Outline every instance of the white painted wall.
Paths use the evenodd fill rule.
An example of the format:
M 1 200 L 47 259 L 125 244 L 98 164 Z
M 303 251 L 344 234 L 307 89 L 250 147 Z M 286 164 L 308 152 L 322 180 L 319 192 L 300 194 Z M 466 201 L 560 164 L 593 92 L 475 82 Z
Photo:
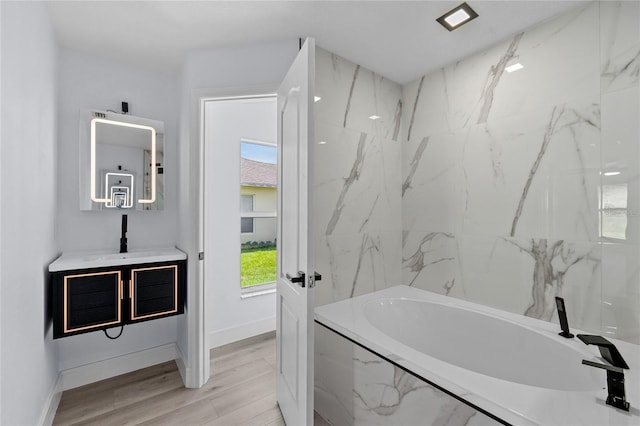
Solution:
M 119 110 L 121 101 L 129 101 L 130 114 L 165 121 L 165 147 L 166 153 L 165 176 L 165 205 L 163 211 L 128 211 L 128 245 L 130 249 L 166 246 L 174 246 L 177 241 L 177 202 L 178 162 L 177 158 L 179 101 L 177 79 L 164 76 L 161 72 L 151 73 L 62 49 L 60 56 L 58 116 L 59 120 L 58 169 L 58 238 L 61 251 L 71 251 L 89 249 L 119 249 L 121 211 L 80 211 L 78 196 L 79 169 L 78 160 L 79 111 L 83 108 L 110 109 Z M 83 334 L 57 340 L 59 355 L 59 368 L 62 370 L 171 343 L 177 340 L 177 317 L 171 317 L 127 326 L 119 340 L 109 340 L 100 332 Z
M 257 334 L 275 329 L 275 293 L 241 299 L 240 276 L 240 139 L 252 139 L 276 143 L 277 134 L 277 110 L 276 97 L 265 99 L 251 99 L 206 102 L 204 118 L 205 182 L 205 230 L 204 250 L 207 255 L 204 262 L 205 294 L 206 298 L 205 315 L 210 347 L 214 347 Z
M 178 318 L 178 344 L 187 361 L 186 372 L 190 379 L 186 381 L 189 386 L 199 386 L 208 380 L 208 347 L 205 340 L 205 331 L 200 319 L 204 311 L 204 300 L 203 289 L 199 288 L 198 273 L 202 263 L 196 260 L 199 249 L 198 240 L 199 182 L 200 181 L 199 98 L 214 93 L 236 94 L 250 92 L 253 86 L 270 86 L 276 88 L 286 73 L 298 50 L 298 40 L 289 40 L 283 42 L 196 51 L 191 53 L 186 60 L 181 73 L 181 98 L 179 160 L 178 213 L 178 246 L 189 254 L 189 277 L 187 315 Z M 201 341 L 202 345 L 197 347 L 196 341 Z M 192 342 L 192 347 L 188 347 L 188 342 Z M 195 304 L 198 299 L 201 303 Z
M 2 291 L 0 326 L 2 340 L 1 357 L 1 410 L 0 425 L 34 425 L 42 420 L 43 411 L 54 391 L 57 377 L 57 363 L 47 302 L 46 266 L 57 254 L 55 229 L 56 217 L 56 73 L 57 51 L 46 5 L 42 2 L 0 2 L 1 16 L 2 87 L 1 96 L 1 178 L 0 227 L 2 235 L 0 246 L 1 259 L 0 284 Z
M 2 163 L 2 111 L 2 104 L 3 104 L 1 95 L 2 93 L 2 55 L 0 52 L 0 166 Z M 0 378 L 2 376 L 2 327 L 0 322 Z M 2 387 L 0 384 L 0 423 L 2 420 Z M 2 277 L 0 272 L 0 313 L 2 306 Z M 0 241 L 2 241 L 2 209 L 0 206 Z M 0 171 L 0 200 L 2 200 L 2 174 Z M 0 243 L 0 271 L 2 271 L 2 246 Z M 2 41 L 2 32 L 0 27 L 0 51 L 1 53 Z M 2 7 L 0 4 L 0 26 L 2 21 Z M 0 320 L 1 322 L 1 314 L 0 316 Z

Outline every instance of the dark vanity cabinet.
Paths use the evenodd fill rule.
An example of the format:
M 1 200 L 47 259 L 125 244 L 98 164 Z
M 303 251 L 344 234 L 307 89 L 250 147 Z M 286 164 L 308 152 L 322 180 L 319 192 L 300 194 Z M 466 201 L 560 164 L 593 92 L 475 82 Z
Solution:
M 170 316 L 183 314 L 186 297 L 186 260 L 166 262 L 52 272 L 52 298 L 54 338 L 62 337 Z

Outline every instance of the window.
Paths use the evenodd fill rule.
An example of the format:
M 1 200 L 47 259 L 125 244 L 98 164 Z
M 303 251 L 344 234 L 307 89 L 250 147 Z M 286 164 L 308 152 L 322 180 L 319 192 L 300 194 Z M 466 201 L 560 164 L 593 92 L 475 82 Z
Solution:
M 241 213 L 241 234 L 252 234 L 254 231 L 254 221 L 253 217 L 243 217 L 247 213 L 252 213 L 254 210 L 254 195 L 253 194 L 249 195 L 241 195 L 241 205 L 240 209 Z
M 259 294 L 274 286 L 276 279 L 276 262 L 277 256 L 276 249 L 277 199 L 277 152 L 275 143 L 258 141 L 240 140 L 240 180 L 241 276 L 241 286 L 243 295 L 252 294 Z

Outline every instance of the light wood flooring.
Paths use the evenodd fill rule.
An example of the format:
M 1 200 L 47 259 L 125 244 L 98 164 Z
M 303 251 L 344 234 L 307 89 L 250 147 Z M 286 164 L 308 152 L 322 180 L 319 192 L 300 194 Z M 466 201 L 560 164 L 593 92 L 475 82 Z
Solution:
M 275 332 L 262 335 L 211 350 L 211 378 L 201 389 L 188 389 L 184 387 L 174 360 L 168 362 L 63 392 L 53 425 L 236 425 L 285 425 L 275 398 Z M 315 425 L 328 425 L 317 413 L 315 419 Z

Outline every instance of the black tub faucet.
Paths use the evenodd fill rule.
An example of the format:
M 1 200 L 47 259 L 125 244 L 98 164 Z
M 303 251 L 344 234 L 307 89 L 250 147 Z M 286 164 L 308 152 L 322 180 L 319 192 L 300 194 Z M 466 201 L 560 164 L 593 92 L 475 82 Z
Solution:
M 597 345 L 600 352 L 601 357 L 611 364 L 611 365 L 584 360 L 581 363 L 590 366 L 607 370 L 607 378 L 608 396 L 606 400 L 607 404 L 625 411 L 629 411 L 630 404 L 626 401 L 625 386 L 624 369 L 629 369 L 629 367 L 613 343 L 601 336 L 595 335 L 586 335 L 578 334 L 577 337 L 587 345 Z
M 573 338 L 574 336 L 569 330 L 568 322 L 566 312 L 565 306 L 564 299 L 560 297 L 555 297 L 557 309 L 559 320 L 561 327 L 561 331 L 559 335 L 566 338 Z
M 127 230 L 127 215 L 123 213 L 122 217 L 121 228 L 120 249 L 120 253 L 127 253 L 127 240 L 126 236 Z

